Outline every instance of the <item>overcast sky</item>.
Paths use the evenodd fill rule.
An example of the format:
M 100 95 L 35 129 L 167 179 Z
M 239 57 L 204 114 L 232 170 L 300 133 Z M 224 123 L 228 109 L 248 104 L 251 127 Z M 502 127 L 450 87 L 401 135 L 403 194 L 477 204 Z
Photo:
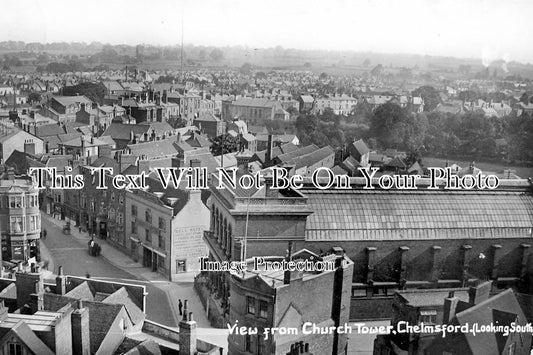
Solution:
M 184 41 L 189 44 L 222 46 L 239 45 L 261 48 L 280 45 L 286 48 L 344 50 L 441 55 L 476 58 L 513 60 L 533 63 L 533 47 L 531 43 L 533 32 L 533 0 L 525 0 L 308 0 L 136 0 L 2 0 L 0 15 L 0 40 L 19 40 L 30 42 L 78 41 L 111 43 L 176 45 L 181 41 L 182 13 L 184 21 Z

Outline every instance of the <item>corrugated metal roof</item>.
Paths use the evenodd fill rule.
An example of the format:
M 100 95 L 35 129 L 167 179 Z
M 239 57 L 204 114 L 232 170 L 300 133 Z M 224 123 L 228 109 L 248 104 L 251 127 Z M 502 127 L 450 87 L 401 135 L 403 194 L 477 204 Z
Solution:
M 335 191 L 301 190 L 308 198 L 309 207 L 316 212 L 308 217 L 305 237 L 309 240 L 391 240 L 414 239 L 452 239 L 475 238 L 512 238 L 529 236 L 533 227 L 533 197 L 530 193 L 509 191 L 456 191 L 452 192 L 432 191 L 411 191 L 359 190 Z

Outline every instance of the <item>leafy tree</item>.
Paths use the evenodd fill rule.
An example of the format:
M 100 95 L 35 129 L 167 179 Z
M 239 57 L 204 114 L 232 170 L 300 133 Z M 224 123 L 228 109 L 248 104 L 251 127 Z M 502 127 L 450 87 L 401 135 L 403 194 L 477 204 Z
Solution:
M 29 101 L 33 103 L 39 103 L 41 100 L 41 94 L 37 92 L 31 92 L 28 96 L 28 101 Z
M 378 64 L 371 70 L 370 74 L 374 77 L 379 77 L 382 73 L 384 68 L 383 67 L 381 64 Z
M 212 143 L 210 149 L 212 154 L 216 156 L 229 153 L 238 151 L 240 142 L 239 138 L 228 134 L 223 135 L 219 136 L 209 139 Z
M 103 99 L 105 95 L 106 89 L 103 85 L 99 83 L 97 84 L 88 82 L 84 82 L 74 86 L 65 86 L 63 89 L 63 94 L 66 96 L 84 95 L 91 100 L 100 104 L 103 104 Z
M 264 72 L 260 71 L 255 74 L 255 78 L 258 79 L 262 80 L 267 78 L 267 76 Z
M 319 77 L 320 80 L 327 80 L 328 78 L 328 77 L 327 73 L 323 72 L 322 72 Z
M 224 53 L 220 49 L 216 48 L 212 50 L 209 55 L 210 59 L 216 62 L 217 62 L 221 61 L 224 57 Z
M 240 73 L 247 75 L 249 75 L 251 73 L 252 65 L 249 63 L 245 63 L 241 66 L 240 71 Z
M 424 101 L 424 111 L 432 111 L 441 103 L 441 99 L 439 93 L 436 89 L 431 86 L 422 86 L 412 92 L 412 96 L 420 96 Z
M 371 62 L 369 58 L 366 58 L 363 62 L 363 64 L 362 62 L 363 67 L 367 67 L 370 66 Z
M 377 140 L 379 144 L 383 147 L 403 148 L 404 145 L 405 129 L 408 122 L 408 115 L 406 110 L 394 103 L 389 102 L 378 107 L 374 112 L 374 114 L 371 120 L 371 133 Z

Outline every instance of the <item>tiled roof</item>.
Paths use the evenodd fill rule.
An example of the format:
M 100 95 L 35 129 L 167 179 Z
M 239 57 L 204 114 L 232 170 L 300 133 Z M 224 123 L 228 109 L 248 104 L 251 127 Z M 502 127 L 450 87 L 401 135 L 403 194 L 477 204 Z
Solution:
M 356 189 L 343 191 L 304 189 L 300 191 L 309 197 L 308 202 L 314 213 L 307 219 L 306 236 L 307 240 L 395 240 L 410 239 L 507 238 L 530 234 L 533 227 L 533 197 L 530 193 L 509 191 L 444 191 L 412 190 L 406 191 L 394 190 L 368 190 Z
M 176 137 L 172 137 L 162 140 L 156 141 L 144 142 L 136 144 L 132 144 L 128 145 L 132 155 L 141 156 L 145 156 L 146 159 L 157 157 L 170 156 L 176 155 L 178 151 L 175 145 L 176 141 Z
M 92 104 L 92 101 L 85 96 L 81 95 L 79 96 L 54 96 L 51 98 L 64 106 L 67 106 L 79 103 L 88 104 Z
M 146 125 L 133 125 L 117 123 L 111 123 L 107 129 L 103 132 L 102 136 L 109 136 L 113 138 L 113 139 L 128 140 L 130 139 L 130 132 L 133 132 L 134 135 L 142 135 L 148 132 L 150 126 Z

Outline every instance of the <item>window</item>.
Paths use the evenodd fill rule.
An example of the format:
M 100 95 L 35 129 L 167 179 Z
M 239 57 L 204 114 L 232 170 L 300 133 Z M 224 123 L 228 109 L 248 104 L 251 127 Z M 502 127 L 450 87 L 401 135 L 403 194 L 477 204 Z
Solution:
M 152 222 L 152 217 L 151 210 L 149 209 L 147 209 L 145 213 L 145 218 L 146 222 L 151 224 Z
M 161 230 L 165 231 L 165 222 L 163 218 L 159 217 L 158 222 L 159 229 L 163 229 Z
M 352 297 L 366 297 L 366 289 L 354 289 L 356 288 L 352 289 Z
M 133 222 L 132 220 L 131 225 L 131 231 L 133 234 L 137 234 L 137 226 L 134 220 Z
M 23 206 L 22 196 L 10 196 L 9 200 L 10 202 L 10 208 L 22 208 Z
M 39 216 L 30 216 L 30 231 L 34 231 L 39 229 L 40 225 L 39 220 Z
M 158 244 L 160 248 L 164 249 L 165 247 L 165 239 L 162 231 L 159 231 L 158 238 Z
M 260 318 L 264 318 L 266 319 L 268 315 L 268 303 L 264 301 L 260 301 L 259 304 L 259 316 Z
M 436 318 L 437 314 L 436 310 L 422 310 L 420 313 L 420 323 L 429 324 L 436 324 Z
M 145 240 L 149 242 L 151 242 L 151 236 L 150 231 L 149 229 L 145 229 Z
M 123 223 L 123 215 L 120 211 L 117 215 L 117 224 L 122 225 Z
M 256 315 L 255 314 L 255 300 L 253 297 L 247 296 L 247 313 Z
M 132 216 L 137 216 L 137 206 L 133 205 L 131 207 L 131 212 Z
M 11 224 L 11 233 L 20 233 L 24 232 L 24 221 L 22 217 L 12 217 L 10 218 Z
M 124 201 L 124 197 L 121 193 L 121 195 L 119 195 L 119 204 L 122 205 L 123 205 Z
M 9 343 L 9 355 L 22 355 L 22 345 L 17 343 Z
M 115 194 L 113 191 L 111 194 L 111 200 L 114 201 L 115 199 Z
M 28 207 L 38 207 L 38 203 L 37 196 L 35 195 L 31 195 L 28 197 L 29 205 Z

